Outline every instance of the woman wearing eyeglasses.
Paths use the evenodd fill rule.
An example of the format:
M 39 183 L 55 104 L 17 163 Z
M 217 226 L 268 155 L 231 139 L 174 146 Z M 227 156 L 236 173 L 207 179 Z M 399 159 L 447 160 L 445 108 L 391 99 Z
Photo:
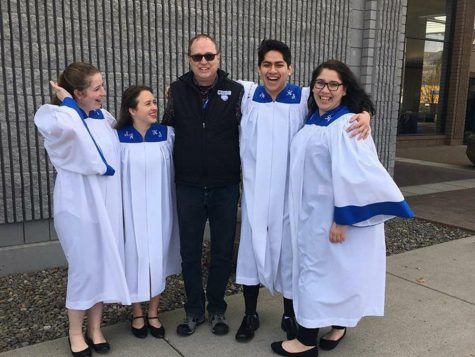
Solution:
M 363 316 L 382 316 L 384 312 L 385 278 L 385 258 L 384 221 L 396 216 L 409 217 L 413 215 L 397 186 L 379 161 L 372 137 L 362 140 L 352 140 L 346 131 L 350 117 L 362 107 L 374 114 L 374 106 L 369 97 L 357 82 L 351 70 L 342 62 L 330 60 L 317 67 L 313 73 L 310 87 L 313 94 L 309 99 L 309 117 L 305 125 L 293 139 L 291 147 L 289 206 L 293 257 L 293 298 L 296 317 L 299 327 L 297 339 L 275 342 L 271 346 L 277 354 L 285 356 L 318 356 L 317 341 L 319 328 L 332 326 L 331 331 L 321 338 L 319 345 L 321 349 L 330 350 L 336 347 L 346 333 L 346 328 L 355 326 Z

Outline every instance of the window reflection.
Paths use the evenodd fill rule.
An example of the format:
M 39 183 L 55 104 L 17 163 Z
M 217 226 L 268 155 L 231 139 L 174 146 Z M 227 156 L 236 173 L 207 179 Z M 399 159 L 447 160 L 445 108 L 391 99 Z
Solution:
M 399 133 L 404 134 L 433 134 L 437 132 L 437 122 L 439 118 L 438 108 L 440 91 L 440 84 L 442 64 L 442 56 L 444 44 L 439 42 L 423 40 L 407 39 L 406 46 L 406 58 L 403 89 L 401 115 L 399 123 Z
M 435 134 L 443 132 L 443 116 L 441 115 L 443 102 L 447 51 L 449 25 L 447 21 L 449 14 L 447 10 L 449 5 L 446 0 L 434 0 L 430 2 L 418 0 L 409 0 L 406 27 L 406 44 L 401 103 L 401 108 L 398 126 L 398 134 Z
M 470 75 L 468 92 L 467 99 L 466 117 L 465 124 L 465 143 L 469 136 L 475 133 L 475 18 L 474 21 L 473 37 L 472 46 L 470 64 Z

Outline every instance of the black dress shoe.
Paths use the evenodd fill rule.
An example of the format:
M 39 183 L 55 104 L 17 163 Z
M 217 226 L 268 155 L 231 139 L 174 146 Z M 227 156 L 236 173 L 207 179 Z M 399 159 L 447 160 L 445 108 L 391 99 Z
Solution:
M 110 351 L 111 348 L 109 343 L 107 341 L 105 342 L 94 344 L 93 340 L 86 334 L 85 339 L 87 344 L 94 349 L 95 352 L 100 354 L 104 354 Z
M 283 349 L 282 344 L 285 341 L 279 341 L 271 344 L 271 347 L 273 351 L 277 354 L 281 356 L 294 357 L 317 357 L 318 355 L 318 350 L 316 345 L 312 348 L 306 351 L 300 352 L 294 352 L 296 353 L 289 352 Z
M 149 322 L 148 325 L 151 335 L 156 338 L 164 338 L 165 334 L 165 330 L 162 323 L 160 327 L 157 327 L 159 328 L 152 326 Z M 158 319 L 158 316 L 154 316 L 156 317 L 147 317 L 148 320 L 155 319 L 159 320 Z
M 257 313 L 253 315 L 245 315 L 239 328 L 235 336 L 235 339 L 240 342 L 246 342 L 251 340 L 254 336 L 254 332 L 258 329 L 260 324 L 258 315 Z
M 345 336 L 346 334 L 346 328 L 343 330 L 345 330 L 342 336 L 337 340 L 330 340 L 322 338 L 320 338 L 319 347 L 323 350 L 333 350 Z
M 81 351 L 75 352 L 72 351 L 71 342 L 69 336 L 68 338 L 69 346 L 73 357 L 90 357 L 92 353 L 90 348 L 88 344 L 88 346 L 87 348 Z
M 146 325 L 144 316 L 135 316 L 137 317 L 132 316 L 131 323 L 131 331 L 135 337 L 143 339 L 143 338 L 147 337 L 148 333 L 147 325 Z M 144 319 L 144 325 L 140 328 L 134 328 L 132 324 L 134 320 L 138 319 L 140 318 Z
M 281 329 L 285 332 L 286 332 L 287 339 L 290 340 L 294 339 L 297 337 L 298 329 L 298 325 L 295 316 L 290 317 L 288 316 L 283 315 L 282 317 L 281 324 Z

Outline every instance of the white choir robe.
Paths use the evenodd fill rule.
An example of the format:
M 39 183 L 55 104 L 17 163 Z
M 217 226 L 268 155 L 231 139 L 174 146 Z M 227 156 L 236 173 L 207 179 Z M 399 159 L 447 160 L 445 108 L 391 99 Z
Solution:
M 45 140 L 44 145 L 57 172 L 54 190 L 54 225 L 68 263 L 68 277 L 66 303 L 67 309 L 85 310 L 100 302 L 130 304 L 123 264 L 124 243 L 120 173 L 120 150 L 118 141 L 112 126 L 116 123 L 111 114 L 104 110 L 96 110 L 86 115 L 71 98 L 66 98 L 61 106 L 47 104 L 40 107 L 35 116 L 34 121 Z
M 240 125 L 240 153 L 243 179 L 242 212 L 242 223 L 237 265 L 236 282 L 247 285 L 256 285 L 260 283 L 267 287 L 271 293 L 280 292 L 287 298 L 291 298 L 292 257 L 288 211 L 288 186 L 289 152 L 291 140 L 302 126 L 307 113 L 307 101 L 309 94 L 309 88 L 301 88 L 295 85 L 287 84 L 274 102 L 263 86 L 248 82 L 240 82 L 245 88 L 241 109 L 243 114 Z
M 298 323 L 307 328 L 316 328 L 333 325 L 354 327 L 363 316 L 382 316 L 384 312 L 386 252 L 383 221 L 397 216 L 410 217 L 414 216 L 397 186 L 379 161 L 372 138 L 357 140 L 350 138 L 346 131 L 351 115 L 346 107 L 338 107 L 320 117 L 316 112 L 295 137 L 291 145 L 290 208 L 290 218 L 293 253 L 293 301 Z M 344 242 L 340 244 L 329 242 L 329 232 L 333 222 L 343 225 L 348 225 Z
M 181 263 L 175 199 L 172 153 L 174 137 L 173 128 L 158 124 L 152 124 L 143 139 L 140 133 L 132 126 L 128 126 L 117 131 L 120 140 L 125 237 L 125 272 L 132 303 L 147 301 L 163 292 L 166 284 L 166 277 L 181 272 Z

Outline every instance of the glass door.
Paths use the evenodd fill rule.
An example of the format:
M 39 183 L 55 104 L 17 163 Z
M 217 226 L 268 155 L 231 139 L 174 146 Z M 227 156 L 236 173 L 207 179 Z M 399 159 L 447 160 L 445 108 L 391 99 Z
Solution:
M 409 0 L 406 24 L 405 58 L 401 100 L 401 106 L 398 124 L 398 134 L 433 135 L 443 133 L 444 128 L 443 107 L 443 101 L 447 64 L 447 59 L 450 46 L 449 38 L 451 1 L 443 0 L 436 0 L 429 2 L 422 0 Z

